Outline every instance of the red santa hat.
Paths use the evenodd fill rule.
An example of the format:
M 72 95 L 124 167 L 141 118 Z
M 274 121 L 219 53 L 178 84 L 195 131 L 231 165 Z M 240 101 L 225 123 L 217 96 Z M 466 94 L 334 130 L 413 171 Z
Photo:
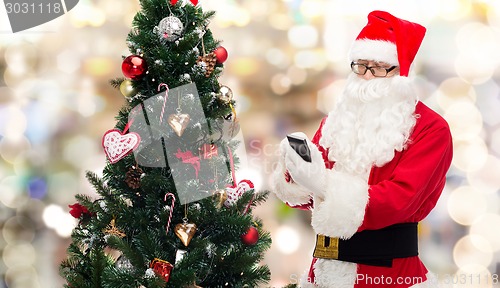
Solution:
M 374 11 L 368 14 L 368 23 L 362 30 L 351 47 L 350 56 L 351 61 L 362 59 L 385 62 L 392 65 L 400 67 L 400 76 L 408 76 L 409 70 L 426 32 L 426 28 L 416 23 L 401 19 L 394 16 L 387 12 L 381 11 Z

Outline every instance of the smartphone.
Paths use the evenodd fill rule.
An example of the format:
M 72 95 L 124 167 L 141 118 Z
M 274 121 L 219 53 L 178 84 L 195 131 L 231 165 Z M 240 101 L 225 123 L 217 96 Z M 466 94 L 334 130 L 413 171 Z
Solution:
M 311 156 L 310 152 L 306 139 L 293 135 L 287 135 L 287 138 L 290 145 L 304 161 L 309 162 L 311 162 Z

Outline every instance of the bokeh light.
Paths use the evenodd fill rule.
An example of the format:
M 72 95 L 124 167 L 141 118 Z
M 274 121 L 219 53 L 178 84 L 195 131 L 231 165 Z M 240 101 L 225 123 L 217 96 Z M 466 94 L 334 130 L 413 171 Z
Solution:
M 500 231 L 492 227 L 500 227 L 500 215 L 494 214 L 488 213 L 490 214 L 484 214 L 478 217 L 471 226 L 470 231 L 471 235 L 477 235 L 483 237 L 489 244 L 492 250 L 496 252 L 500 250 Z
M 97 27 L 101 26 L 105 23 L 106 19 L 106 15 L 101 9 L 87 1 L 83 1 L 78 6 L 77 4 L 70 13 L 70 17 L 72 25 L 77 28 L 81 28 L 87 26 L 92 26 Z
M 300 236 L 298 232 L 294 229 L 290 227 L 286 226 L 280 226 L 276 231 L 275 240 L 279 250 L 284 254 L 290 254 L 296 252 L 300 245 Z
M 76 225 L 76 220 L 59 206 L 58 205 L 50 204 L 43 210 L 42 218 L 46 226 L 55 230 L 57 234 L 62 237 L 66 237 L 70 236 L 73 229 Z
M 270 85 L 272 90 L 275 94 L 281 95 L 286 93 L 290 90 L 291 86 L 291 80 L 285 75 L 280 73 L 272 77 Z
M 491 262 L 493 258 L 493 254 L 492 251 L 486 252 L 482 249 L 478 249 L 474 243 L 479 244 L 487 245 L 488 243 L 485 239 L 481 239 L 481 236 L 473 235 L 469 235 L 460 239 L 455 245 L 453 252 L 453 257 L 455 262 L 458 267 L 462 269 L 467 266 L 472 265 L 479 265 L 483 267 L 487 267 Z
M 35 238 L 35 226 L 33 222 L 29 218 L 20 216 L 16 216 L 8 219 L 4 222 L 4 226 L 1 231 L 3 238 L 7 244 L 11 244 L 15 245 L 17 243 L 21 241 L 28 243 L 32 242 Z
M 281 67 L 288 67 L 289 62 L 288 59 L 287 55 L 282 50 L 275 48 L 271 48 L 273 49 L 269 49 L 265 55 L 266 55 L 266 60 L 270 63 L 276 66 Z
M 492 277 L 492 273 L 488 270 L 486 266 L 475 264 L 469 264 L 461 267 L 455 274 L 450 276 L 447 283 L 452 284 L 452 288 L 487 288 L 496 287 L 498 282 L 496 277 L 494 278 Z
M 7 176 L 0 180 L 0 191 L 3 191 L 0 194 L 0 201 L 3 205 L 7 207 L 16 209 L 22 206 L 27 203 L 29 199 L 25 197 L 23 197 L 22 193 L 23 189 L 22 184 L 22 179 L 19 177 L 10 175 L 12 176 Z
M 0 110 L 2 115 L 2 120 L 0 123 L 0 135 L 4 136 L 6 140 L 7 139 L 14 141 L 22 139 L 25 131 L 27 127 L 27 120 L 24 113 L 21 109 L 15 105 L 10 105 Z
M 444 117 L 448 121 L 454 140 L 469 140 L 473 139 L 478 136 L 481 131 L 483 127 L 482 117 L 480 112 L 477 108 L 473 103 L 463 101 L 459 101 L 450 106 L 446 111 Z
M 445 0 L 440 2 L 440 16 L 447 20 L 451 21 L 459 19 L 464 17 L 470 12 L 471 6 L 471 1 L 465 0 Z
M 289 78 L 293 85 L 300 85 L 305 83 L 307 79 L 307 71 L 298 67 L 294 66 L 290 66 L 287 70 L 287 77 Z
M 298 26 L 293 26 L 288 32 L 288 36 L 290 44 L 298 48 L 312 48 L 316 46 L 318 41 L 318 33 L 315 27 L 308 25 L 302 25 Z
M 318 91 L 317 109 L 325 114 L 326 114 L 334 108 L 337 102 L 337 99 L 341 96 L 345 83 L 345 79 L 341 79 L 343 80 L 338 80 L 332 83 L 326 87 Z
M 482 168 L 485 164 L 488 158 L 488 148 L 485 142 L 480 138 L 478 137 L 470 140 L 464 141 L 458 140 L 454 141 L 454 156 L 452 162 L 455 167 L 465 172 L 471 172 L 476 171 Z
M 32 267 L 20 266 L 10 268 L 6 271 L 5 276 L 5 281 L 8 287 L 22 287 L 39 288 L 43 287 L 39 283 L 39 279 L 37 271 Z
M 499 174 L 500 168 L 500 159 L 492 155 L 488 155 L 486 161 L 482 167 L 478 170 L 467 173 L 467 178 L 468 182 L 472 185 L 478 190 L 484 193 L 492 194 L 497 192 L 500 188 L 500 181 L 498 181 Z
M 5 247 L 2 257 L 4 262 L 7 267 L 19 267 L 19 266 L 27 268 L 34 264 L 35 264 L 36 254 L 33 246 L 29 243 L 18 242 L 14 244 L 10 244 Z
M 469 102 L 473 104 L 476 102 L 477 95 L 472 85 L 468 83 L 457 77 L 452 77 L 454 78 L 449 78 L 443 81 L 438 88 L 438 89 L 433 97 L 435 97 L 441 108 L 446 111 L 448 109 L 454 104 L 464 101 L 465 102 Z
M 462 186 L 451 192 L 448 198 L 448 210 L 451 218 L 456 222 L 462 225 L 471 225 L 477 217 L 481 216 L 486 212 L 487 208 L 487 203 L 485 197 L 481 195 L 481 193 L 472 187 L 468 186 Z
M 471 23 L 463 26 L 457 34 L 457 44 L 460 52 L 455 65 L 457 73 L 461 78 L 471 83 L 476 84 L 484 83 L 492 77 L 494 71 L 499 63 L 499 57 L 497 52 L 500 48 L 500 36 L 497 31 L 481 23 Z

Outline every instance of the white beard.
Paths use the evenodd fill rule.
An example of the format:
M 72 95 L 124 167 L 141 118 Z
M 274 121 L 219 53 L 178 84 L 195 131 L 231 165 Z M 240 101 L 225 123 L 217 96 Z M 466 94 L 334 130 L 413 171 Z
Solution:
M 414 113 L 417 101 L 417 97 L 408 77 L 397 76 L 365 80 L 352 73 L 349 77 L 344 91 L 335 109 L 330 112 L 322 130 L 322 137 L 319 143 L 325 148 L 329 148 L 329 161 L 336 161 L 334 169 L 367 177 L 373 165 L 380 167 L 392 160 L 396 151 L 402 151 L 408 142 L 417 117 Z

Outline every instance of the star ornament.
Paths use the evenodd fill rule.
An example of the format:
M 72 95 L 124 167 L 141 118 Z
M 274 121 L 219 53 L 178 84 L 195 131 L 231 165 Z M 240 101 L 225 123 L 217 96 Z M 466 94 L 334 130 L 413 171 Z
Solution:
M 105 233 L 109 235 L 113 235 L 119 237 L 119 238 L 123 238 L 127 235 L 125 233 L 118 229 L 115 225 L 115 219 L 112 219 L 109 225 L 102 231 Z

